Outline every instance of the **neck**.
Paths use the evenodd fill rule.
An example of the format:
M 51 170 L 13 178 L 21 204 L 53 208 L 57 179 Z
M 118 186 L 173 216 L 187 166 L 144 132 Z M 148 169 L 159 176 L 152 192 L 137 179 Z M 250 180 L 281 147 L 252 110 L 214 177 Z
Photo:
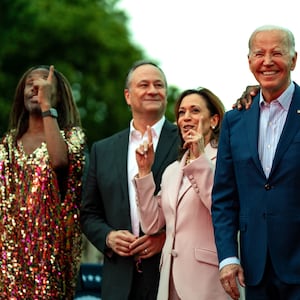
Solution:
M 289 86 L 291 82 L 292 81 L 288 81 L 287 83 L 277 88 L 266 88 L 262 87 L 262 94 L 264 98 L 265 101 L 269 103 L 279 98 L 285 91 Z
M 142 133 L 145 133 L 147 129 L 147 126 L 151 126 L 151 127 L 158 122 L 161 118 L 161 115 L 158 119 L 157 115 L 156 118 L 141 118 L 134 116 L 133 119 L 133 124 L 134 128 Z
M 40 117 L 31 117 L 30 115 L 29 120 L 28 128 L 27 132 L 36 133 L 40 132 L 44 132 L 44 126 L 43 119 Z

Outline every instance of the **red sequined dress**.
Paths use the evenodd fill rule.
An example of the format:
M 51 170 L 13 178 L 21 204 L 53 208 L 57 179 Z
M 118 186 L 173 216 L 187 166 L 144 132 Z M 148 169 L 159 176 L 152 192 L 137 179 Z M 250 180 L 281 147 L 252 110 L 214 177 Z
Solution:
M 59 184 L 58 175 L 52 170 L 45 142 L 41 144 L 32 154 L 26 155 L 20 142 L 15 146 L 12 142 L 12 134 L 7 134 L 0 143 L 0 277 L 0 299 L 10 300 L 19 299 L 33 300 L 38 299 L 73 299 L 81 254 L 81 235 L 79 219 L 79 207 L 81 195 L 81 181 L 84 163 L 84 152 L 85 138 L 82 129 L 75 127 L 68 131 L 62 132 L 68 148 L 69 167 L 64 176 L 64 185 Z

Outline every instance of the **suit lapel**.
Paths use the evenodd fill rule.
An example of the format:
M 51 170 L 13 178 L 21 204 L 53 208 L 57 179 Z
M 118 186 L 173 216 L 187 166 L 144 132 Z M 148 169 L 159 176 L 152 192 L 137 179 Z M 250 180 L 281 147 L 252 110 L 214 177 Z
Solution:
M 253 99 L 253 103 L 251 106 L 249 110 L 243 112 L 242 118 L 243 118 L 245 122 L 245 126 L 248 138 L 248 143 L 251 155 L 254 162 L 256 166 L 265 177 L 261 164 L 258 153 L 258 145 L 259 123 L 259 117 L 260 113 L 259 102 L 259 95 L 258 95 Z
M 155 156 L 155 160 L 152 169 L 153 175 L 155 179 L 160 178 L 159 174 L 162 174 L 166 166 L 175 160 L 178 152 L 178 139 L 177 126 L 166 120 L 163 126 L 158 143 L 156 150 Z M 157 185 L 157 190 L 161 189 Z
M 176 194 L 174 196 L 178 199 L 177 204 L 178 205 L 182 199 L 182 198 L 186 192 L 186 191 L 192 187 L 192 185 L 190 181 L 187 177 L 184 176 L 183 171 L 184 166 L 187 159 L 188 151 L 186 151 L 179 164 L 179 170 L 177 171 L 178 175 L 178 178 L 175 178 L 175 182 L 177 182 L 177 184 L 174 188 L 174 190 Z M 210 143 L 205 146 L 205 153 L 206 157 L 210 160 L 213 165 L 217 155 L 217 148 L 213 148 Z M 201 176 L 201 174 L 198 175 Z
M 188 151 L 186 151 L 178 165 L 178 170 L 176 173 L 178 174 L 175 182 L 177 183 L 175 187 L 174 188 L 174 197 L 176 201 L 176 204 L 173 206 L 175 207 L 179 204 L 182 198 L 188 189 L 191 188 L 191 182 L 187 179 L 189 178 L 184 177 L 183 170 L 185 164 L 187 159 Z M 176 176 L 175 174 L 174 177 Z
M 124 195 L 124 199 L 129 199 L 128 188 L 128 174 L 127 170 L 128 154 L 129 132 L 129 128 L 117 134 L 117 138 L 115 140 L 114 149 L 110 149 L 115 153 L 115 166 L 119 174 L 119 178 L 123 178 L 120 180 L 123 194 Z M 125 202 L 129 205 L 128 201 Z
M 162 172 L 163 172 L 166 166 L 175 160 L 178 148 L 177 144 L 178 138 L 177 130 L 177 126 L 166 120 L 163 126 L 160 136 L 156 151 L 155 160 L 152 169 L 155 181 L 160 181 Z M 130 132 L 129 128 L 128 128 L 115 135 L 117 136 L 115 137 L 113 149 L 107 149 L 112 153 L 110 154 L 115 156 L 115 166 L 114 166 L 119 174 L 119 178 L 122 178 L 121 182 L 122 192 L 124 196 L 124 199 L 129 199 L 128 188 L 128 175 L 127 171 L 128 153 L 129 134 Z M 156 191 L 160 190 L 160 185 L 156 183 Z M 125 202 L 129 205 L 129 201 L 129 200 Z
M 296 133 L 298 133 L 300 129 L 300 88 L 296 83 L 295 85 L 295 89 L 290 106 L 285 124 L 280 138 L 276 150 L 270 175 L 274 172 L 281 158 L 286 151 L 292 141 L 292 140 Z

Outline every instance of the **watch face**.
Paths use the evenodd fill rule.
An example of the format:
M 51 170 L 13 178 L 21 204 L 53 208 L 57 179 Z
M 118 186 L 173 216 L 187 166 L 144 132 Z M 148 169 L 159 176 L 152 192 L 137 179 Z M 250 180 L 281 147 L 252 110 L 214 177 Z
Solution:
M 50 109 L 51 116 L 57 118 L 58 116 L 57 110 L 53 108 Z

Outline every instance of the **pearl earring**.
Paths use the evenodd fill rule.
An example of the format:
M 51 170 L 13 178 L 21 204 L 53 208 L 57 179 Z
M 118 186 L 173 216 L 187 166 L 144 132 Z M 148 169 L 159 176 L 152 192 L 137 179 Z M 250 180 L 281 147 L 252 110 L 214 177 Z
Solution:
M 212 125 L 211 127 L 214 131 L 215 128 L 216 127 Z

